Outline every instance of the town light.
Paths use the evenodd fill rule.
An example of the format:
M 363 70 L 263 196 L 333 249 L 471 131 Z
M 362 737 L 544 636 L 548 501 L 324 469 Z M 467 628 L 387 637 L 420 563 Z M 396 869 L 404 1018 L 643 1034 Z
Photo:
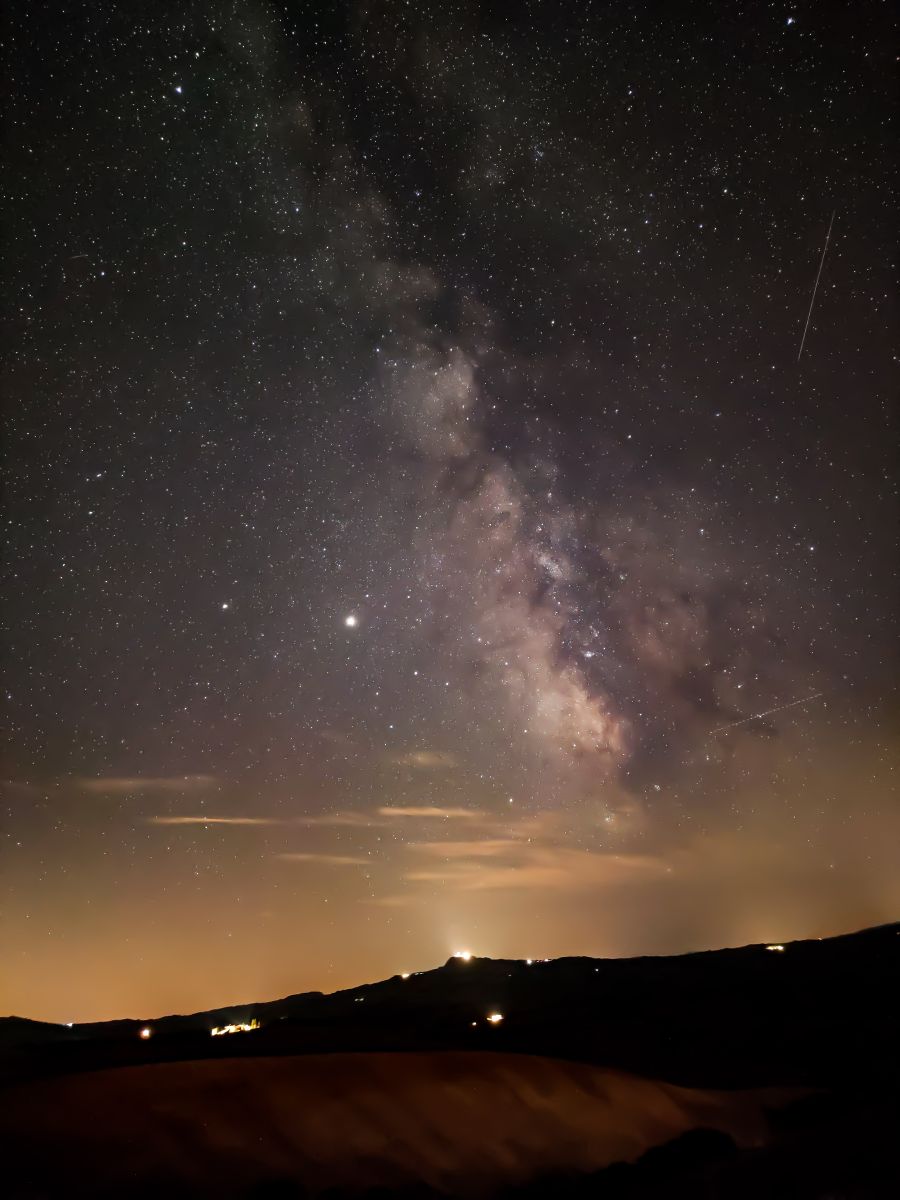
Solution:
M 260 1028 L 258 1019 L 254 1018 L 247 1022 L 235 1023 L 211 1028 L 211 1036 L 219 1036 L 256 1030 Z

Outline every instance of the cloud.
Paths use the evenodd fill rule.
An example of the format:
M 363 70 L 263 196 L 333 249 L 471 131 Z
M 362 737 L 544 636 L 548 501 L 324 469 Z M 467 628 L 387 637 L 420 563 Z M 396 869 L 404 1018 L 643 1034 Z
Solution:
M 409 806 L 385 806 L 378 809 L 378 813 L 382 816 L 392 818 L 413 818 L 478 821 L 484 819 L 485 813 L 479 810 L 457 807 Z
M 553 811 L 540 811 L 501 821 L 480 813 L 484 820 L 467 837 L 406 843 L 407 852 L 416 860 L 403 876 L 408 884 L 442 884 L 463 892 L 509 889 L 555 890 L 568 893 L 605 888 L 611 885 L 665 878 L 672 873 L 671 861 L 657 853 L 617 851 L 607 832 L 589 824 L 581 829 L 584 840 L 595 839 L 593 846 L 572 846 L 572 823 Z
M 298 824 L 309 827 L 355 827 L 364 828 L 381 826 L 385 823 L 372 813 L 359 811 L 342 812 L 301 817 L 296 820 Z
M 48 785 L 40 785 L 29 781 L 8 779 L 0 781 L 0 786 L 5 791 L 15 795 L 28 796 L 41 796 L 46 794 L 49 789 Z
M 137 792 L 157 791 L 170 792 L 181 792 L 202 790 L 216 785 L 221 781 L 215 776 L 200 774 L 158 777 L 114 777 L 76 778 L 75 783 L 80 790 L 99 795 L 125 795 Z
M 230 816 L 188 815 L 156 815 L 147 818 L 147 823 L 166 826 L 215 825 L 242 826 L 268 826 L 288 823 L 284 819 L 267 817 Z
M 414 895 L 392 894 L 366 899 L 366 903 L 377 907 L 394 908 L 412 907 L 417 903 L 417 899 Z
M 663 859 L 656 856 L 577 850 L 561 847 L 528 845 L 514 839 L 487 842 L 465 842 L 424 844 L 411 847 L 432 857 L 444 857 L 447 861 L 440 869 L 431 866 L 410 870 L 405 877 L 411 883 L 447 883 L 461 891 L 480 891 L 505 889 L 554 890 L 570 893 L 666 876 L 669 870 Z
M 444 769 L 448 770 L 457 768 L 459 764 L 456 758 L 451 754 L 443 752 L 423 750 L 411 752 L 395 756 L 389 760 L 393 765 L 410 767 L 426 770 Z
M 418 843 L 408 843 L 407 848 L 412 851 L 449 859 L 458 858 L 489 858 L 500 857 L 506 854 L 522 854 L 522 845 L 519 840 L 509 837 L 471 841 L 449 841 Z
M 322 853 L 286 852 L 274 856 L 283 861 L 319 863 L 323 865 L 346 866 L 371 865 L 372 860 L 367 857 Z

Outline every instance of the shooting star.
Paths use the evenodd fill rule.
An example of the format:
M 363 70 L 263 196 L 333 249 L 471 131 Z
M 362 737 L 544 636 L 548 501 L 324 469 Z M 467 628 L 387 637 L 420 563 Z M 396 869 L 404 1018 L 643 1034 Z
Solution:
M 811 695 L 765 711 L 716 728 L 710 731 L 710 736 L 735 728 L 793 707 L 806 704 L 827 694 L 823 692 Z
M 797 362 L 799 362 L 802 355 L 818 288 L 831 235 L 832 229 L 836 214 L 836 210 L 833 210 L 830 221 L 822 254 L 819 265 L 818 272 L 816 277 L 798 354 Z

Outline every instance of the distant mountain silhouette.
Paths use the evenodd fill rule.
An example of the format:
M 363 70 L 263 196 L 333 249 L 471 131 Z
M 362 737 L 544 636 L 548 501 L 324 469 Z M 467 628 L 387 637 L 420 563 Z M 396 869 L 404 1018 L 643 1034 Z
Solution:
M 310 992 L 261 1003 L 225 1007 L 193 1014 L 65 1026 L 51 1025 L 13 1017 L 0 1020 L 0 1080 L 126 1064 L 202 1057 L 388 1050 L 498 1050 L 536 1054 L 613 1067 L 690 1086 L 749 1087 L 777 1083 L 828 1086 L 836 1080 L 887 1077 L 900 1057 L 900 923 L 828 939 L 794 942 L 777 951 L 758 945 L 676 956 L 612 960 L 581 958 L 535 961 L 450 958 L 442 967 L 332 993 Z M 211 1038 L 211 1028 L 256 1018 L 262 1027 L 251 1033 Z M 496 1025 L 485 1020 L 494 1011 L 504 1016 Z M 153 1030 L 149 1041 L 139 1039 L 141 1028 Z

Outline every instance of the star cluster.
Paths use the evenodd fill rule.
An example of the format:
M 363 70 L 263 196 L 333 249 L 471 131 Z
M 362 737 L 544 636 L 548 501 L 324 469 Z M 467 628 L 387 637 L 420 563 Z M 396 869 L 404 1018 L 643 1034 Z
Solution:
M 895 657 L 895 500 L 889 414 L 893 349 L 890 39 L 884 6 L 600 6 L 362 3 L 188 5 L 178 17 L 135 6 L 15 17 L 6 208 L 6 751 L 3 937 L 13 969 L 0 1008 L 56 1020 L 135 1015 L 342 985 L 443 959 L 459 943 L 489 955 L 623 954 L 829 933 L 897 917 Z M 797 350 L 831 212 L 837 213 L 801 360 Z

